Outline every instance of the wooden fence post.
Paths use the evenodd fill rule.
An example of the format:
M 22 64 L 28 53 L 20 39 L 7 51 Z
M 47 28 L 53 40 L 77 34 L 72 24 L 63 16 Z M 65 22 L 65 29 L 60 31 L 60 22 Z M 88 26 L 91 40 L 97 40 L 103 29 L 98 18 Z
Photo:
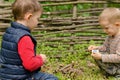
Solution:
M 73 7 L 73 17 L 74 19 L 77 18 L 77 4 L 74 4 Z
M 104 4 L 103 8 L 104 6 L 104 8 L 108 7 L 108 4 Z

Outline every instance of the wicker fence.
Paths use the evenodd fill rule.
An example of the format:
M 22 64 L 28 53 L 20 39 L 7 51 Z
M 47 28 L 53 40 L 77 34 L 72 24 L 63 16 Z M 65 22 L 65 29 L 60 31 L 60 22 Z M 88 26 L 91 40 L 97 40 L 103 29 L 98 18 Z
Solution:
M 120 3 L 120 1 L 118 0 L 106 0 L 108 1 L 102 0 L 39 0 L 41 3 L 44 9 L 43 15 L 41 19 L 40 20 L 38 27 L 33 30 L 33 34 L 38 41 L 45 43 L 45 45 L 49 46 L 56 47 L 59 45 L 68 45 L 73 46 L 74 44 L 89 43 L 90 39 L 91 40 L 97 41 L 97 43 L 101 43 L 104 39 L 104 37 L 103 35 L 105 34 L 100 27 L 98 21 L 98 16 L 101 11 L 111 3 L 113 4 Z M 7 27 L 9 27 L 9 24 L 12 20 L 11 8 L 11 4 L 9 3 L 3 3 L 1 1 L 0 8 L 0 35 L 3 35 L 4 32 Z M 79 9 L 80 5 L 88 5 L 88 4 L 92 5 L 88 8 L 83 8 Z M 58 7 L 63 7 L 66 5 L 72 6 L 70 8 L 62 9 Z M 53 10 L 51 11 L 45 9 L 49 9 L 50 6 Z M 48 2 L 49 4 L 46 3 Z

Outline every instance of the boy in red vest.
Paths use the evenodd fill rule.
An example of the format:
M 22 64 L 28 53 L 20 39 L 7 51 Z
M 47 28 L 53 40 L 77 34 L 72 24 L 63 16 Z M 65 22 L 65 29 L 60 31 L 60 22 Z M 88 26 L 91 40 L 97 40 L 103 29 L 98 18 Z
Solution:
M 40 18 L 42 11 L 42 9 L 38 1 L 36 0 L 15 0 L 15 1 L 12 6 L 12 11 L 15 21 L 16 22 L 12 22 L 10 27 L 8 28 L 3 36 L 1 48 L 0 59 L 0 65 L 1 63 L 0 72 L 0 80 L 58 80 L 56 77 L 50 74 L 41 72 L 39 71 L 41 66 L 45 63 L 47 58 L 45 54 L 42 54 L 36 55 L 36 47 L 37 43 L 35 39 L 34 39 L 30 33 L 35 27 L 37 27 L 39 17 Z

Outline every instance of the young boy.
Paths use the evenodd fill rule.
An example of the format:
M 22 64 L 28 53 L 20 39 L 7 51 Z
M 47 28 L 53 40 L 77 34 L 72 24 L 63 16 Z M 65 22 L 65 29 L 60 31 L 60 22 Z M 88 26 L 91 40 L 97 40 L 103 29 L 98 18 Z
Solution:
M 105 74 L 114 76 L 119 75 L 120 75 L 120 10 L 117 8 L 106 8 L 106 10 L 105 8 L 101 14 L 100 14 L 99 18 L 99 22 L 103 29 L 108 35 L 108 36 L 105 41 L 103 45 L 101 46 L 90 45 L 88 48 L 89 51 L 92 51 L 92 54 L 91 55 L 95 60 L 100 69 L 104 72 L 105 72 Z M 95 51 L 95 50 L 99 50 L 100 51 Z
M 12 6 L 12 12 L 15 20 L 16 21 L 11 23 L 11 27 L 8 28 L 3 36 L 1 48 L 0 59 L 0 80 L 58 80 L 56 77 L 50 74 L 45 73 L 41 72 L 39 72 L 40 68 L 46 61 L 46 57 L 44 54 L 36 55 L 36 46 L 37 44 L 35 39 L 31 36 L 30 32 L 36 27 L 38 23 L 38 19 L 40 18 L 42 11 L 41 7 L 37 0 L 15 0 L 15 1 Z

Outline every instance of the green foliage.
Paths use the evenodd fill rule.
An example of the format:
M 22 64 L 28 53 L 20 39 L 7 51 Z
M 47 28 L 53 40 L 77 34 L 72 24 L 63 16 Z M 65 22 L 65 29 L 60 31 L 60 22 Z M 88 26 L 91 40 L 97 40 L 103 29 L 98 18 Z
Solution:
M 94 63 L 94 61 L 90 55 L 90 54 L 91 53 L 86 51 L 88 46 L 92 44 L 96 44 L 95 43 L 92 39 L 89 44 L 75 44 L 74 47 L 73 45 L 71 49 L 75 50 L 74 51 L 74 53 L 66 52 L 64 51 L 67 51 L 67 48 L 64 48 L 64 46 L 58 43 L 59 44 L 57 48 L 49 47 L 51 46 L 46 46 L 45 43 L 39 43 L 37 48 L 37 52 L 39 53 L 43 53 L 42 52 L 48 56 L 48 58 L 49 62 L 45 65 L 47 66 L 51 66 L 52 67 L 48 70 L 45 71 L 51 73 L 55 74 L 59 79 L 60 80 L 105 80 L 104 79 L 104 76 L 101 73 L 98 67 L 97 66 L 91 67 L 90 68 L 87 66 L 88 64 L 87 62 L 89 61 L 93 63 Z M 59 69 L 57 68 L 59 68 L 61 64 L 65 66 L 66 65 L 71 64 L 73 62 L 77 62 L 77 65 L 73 67 L 76 69 L 83 68 L 84 71 L 82 75 L 78 75 L 74 76 L 74 77 L 69 74 L 70 73 L 66 74 L 63 74 L 63 73 L 59 71 L 55 73 L 53 73 L 55 71 Z M 114 80 L 114 78 L 112 77 L 107 78 L 109 79 L 105 79 L 106 80 Z M 61 55 L 61 57 L 59 58 L 54 57 L 58 55 Z M 58 52 L 59 51 L 61 52 Z
M 60 37 L 67 37 L 71 36 L 71 33 L 66 33 L 68 34 L 62 33 L 60 33 L 55 36 Z
M 9 2 L 14 2 L 16 0 L 3 0 Z
M 119 8 L 120 7 L 119 3 L 114 4 L 116 3 L 110 3 L 109 2 L 108 7 L 118 7 Z
M 79 10 L 84 9 L 88 9 L 94 5 L 90 4 L 79 4 L 77 5 L 78 9 Z

